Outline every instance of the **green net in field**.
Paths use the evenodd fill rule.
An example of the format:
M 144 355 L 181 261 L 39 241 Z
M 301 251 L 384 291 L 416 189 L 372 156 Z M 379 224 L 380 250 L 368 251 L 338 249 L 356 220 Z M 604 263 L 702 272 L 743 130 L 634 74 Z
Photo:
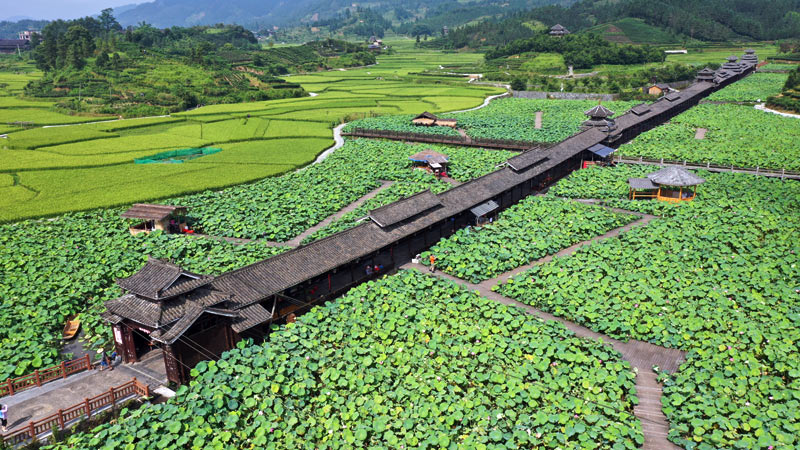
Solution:
M 148 157 L 135 159 L 133 163 L 137 164 L 166 163 L 182 163 L 185 161 L 208 155 L 214 154 L 223 151 L 219 148 L 192 148 L 188 149 L 184 149 L 162 152 Z

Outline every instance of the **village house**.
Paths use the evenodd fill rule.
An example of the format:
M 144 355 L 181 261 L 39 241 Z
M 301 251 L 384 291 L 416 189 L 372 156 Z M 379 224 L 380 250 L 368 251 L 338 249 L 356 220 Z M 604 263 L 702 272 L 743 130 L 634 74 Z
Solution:
M 563 26 L 559 24 L 557 24 L 552 27 L 551 28 L 549 32 L 550 35 L 556 37 L 561 37 L 570 34 L 570 32 Z
M 187 208 L 180 206 L 149 204 L 136 204 L 120 215 L 124 219 L 138 219 L 142 221 L 129 227 L 129 230 L 132 235 L 136 235 L 140 233 L 148 233 L 157 230 L 164 231 L 170 233 L 179 233 L 188 229 L 186 219 Z
M 22 39 L 0 39 L 0 54 L 12 54 L 31 49 L 30 48 L 30 41 Z

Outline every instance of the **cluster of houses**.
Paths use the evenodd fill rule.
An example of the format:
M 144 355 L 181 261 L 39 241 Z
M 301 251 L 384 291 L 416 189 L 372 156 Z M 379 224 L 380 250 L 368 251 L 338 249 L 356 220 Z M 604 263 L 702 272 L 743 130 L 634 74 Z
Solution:
M 30 49 L 31 45 L 31 40 L 34 35 L 39 33 L 38 31 L 32 30 L 18 32 L 18 39 L 0 39 L 0 54 L 10 54 L 19 53 Z

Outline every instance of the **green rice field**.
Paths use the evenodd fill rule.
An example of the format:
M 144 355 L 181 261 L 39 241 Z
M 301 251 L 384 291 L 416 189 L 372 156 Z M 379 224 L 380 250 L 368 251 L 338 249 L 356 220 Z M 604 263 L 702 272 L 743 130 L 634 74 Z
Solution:
M 478 106 L 487 96 L 503 92 L 500 88 L 469 85 L 462 79 L 425 77 L 420 80 L 409 74 L 442 64 L 465 64 L 479 62 L 481 55 L 473 53 L 445 54 L 434 51 L 418 51 L 407 43 L 399 43 L 396 54 L 380 56 L 377 66 L 288 76 L 287 81 L 299 83 L 314 96 L 281 100 L 209 106 L 165 117 L 109 121 L 109 117 L 71 116 L 55 111 L 49 102 L 31 102 L 19 96 L 25 83 L 41 75 L 34 71 L 21 75 L 10 72 L 0 72 L 0 132 L 8 136 L 0 139 L 0 172 L 8 182 L 0 185 L 0 222 L 165 198 L 182 194 L 226 187 L 284 173 L 310 163 L 320 153 L 333 144 L 332 128 L 342 122 L 364 117 L 388 114 L 414 114 L 425 110 L 438 113 Z M 135 165 L 132 161 L 166 151 L 207 146 L 222 148 L 222 152 L 178 164 Z M 79 125 L 44 128 L 38 126 L 75 124 Z

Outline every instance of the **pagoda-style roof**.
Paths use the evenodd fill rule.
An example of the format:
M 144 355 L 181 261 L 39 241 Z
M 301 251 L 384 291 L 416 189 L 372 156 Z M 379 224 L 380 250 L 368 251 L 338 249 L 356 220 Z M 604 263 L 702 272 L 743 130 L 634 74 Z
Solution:
M 656 172 L 647 175 L 647 178 L 654 183 L 660 185 L 684 187 L 685 186 L 693 186 L 701 184 L 706 180 L 682 168 L 674 166 L 668 166 Z
M 101 315 L 104 319 L 112 323 L 119 323 L 126 319 L 141 325 L 155 329 L 151 335 L 154 339 L 164 342 L 172 343 L 204 312 L 214 313 L 231 317 L 239 317 L 239 312 L 222 307 L 231 295 L 203 287 L 188 294 L 166 301 L 154 301 L 131 294 L 127 294 L 104 303 L 107 311 Z
M 705 68 L 699 71 L 698 74 L 699 75 L 713 75 L 714 73 L 714 71 L 707 67 L 705 67 Z
M 611 117 L 614 115 L 614 112 L 600 104 L 584 112 L 585 115 L 591 117 L 593 120 L 598 118 L 603 119 Z
M 746 49 L 744 54 L 753 55 L 757 52 L 753 49 Z
M 630 188 L 638 190 L 639 189 L 658 189 L 659 186 L 653 183 L 650 179 L 646 178 L 629 178 L 628 181 Z
M 734 63 L 738 61 L 738 57 L 734 55 L 732 55 L 727 58 L 728 63 L 729 62 Z
M 426 111 L 411 119 L 413 120 L 422 119 L 429 119 L 436 120 L 438 116 L 433 115 L 433 114 Z
M 645 114 L 651 111 L 651 107 L 649 104 L 643 103 L 638 105 L 637 105 L 630 110 L 634 115 L 640 116 Z
M 570 33 L 565 27 L 559 24 L 557 24 L 552 27 L 551 28 L 549 32 L 550 35 L 560 36 L 565 35 Z
M 149 257 L 144 267 L 134 274 L 126 278 L 120 278 L 116 280 L 118 286 L 130 293 L 151 300 L 163 300 L 183 294 L 208 284 L 213 281 L 213 277 L 193 273 L 184 270 L 180 267 L 168 261 Z
M 186 213 L 187 208 L 182 206 L 151 204 L 135 204 L 121 215 L 122 218 L 130 218 L 148 220 L 162 220 L 171 215 L 176 213 L 180 215 Z
M 409 159 L 416 162 L 431 163 L 436 163 L 443 164 L 448 162 L 448 156 L 441 153 L 430 150 L 425 150 L 409 156 Z
M 382 228 L 388 227 L 396 224 L 442 204 L 439 198 L 428 189 L 419 193 L 398 201 L 370 211 L 369 214 L 370 219 Z

